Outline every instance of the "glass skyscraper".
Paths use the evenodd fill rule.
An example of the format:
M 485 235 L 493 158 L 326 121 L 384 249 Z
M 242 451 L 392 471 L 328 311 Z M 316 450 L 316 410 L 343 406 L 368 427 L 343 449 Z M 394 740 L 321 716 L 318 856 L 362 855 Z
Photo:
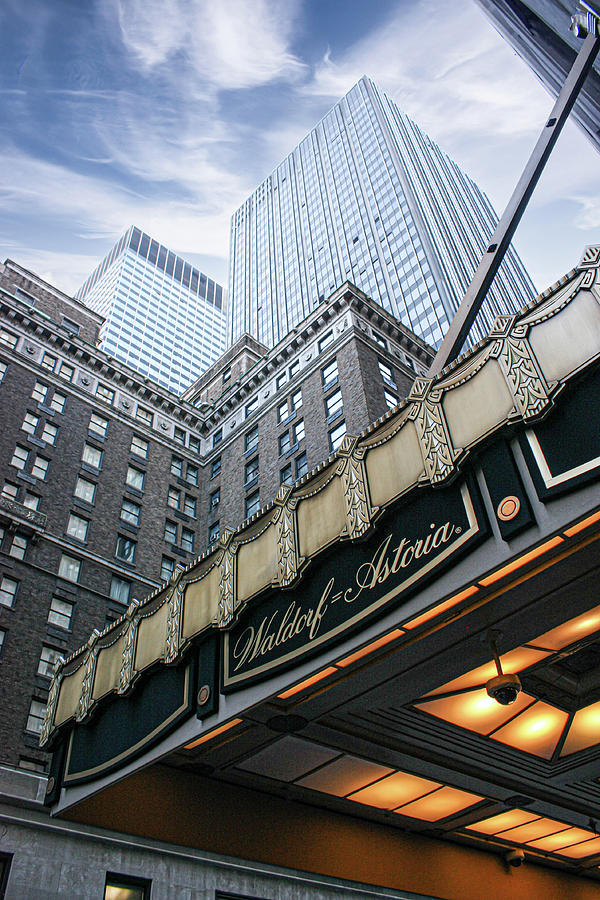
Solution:
M 476 184 L 367 77 L 363 77 L 333 108 L 232 216 L 229 297 L 228 343 L 248 332 L 270 347 L 283 337 L 321 301 L 349 279 L 424 339 L 438 345 L 489 242 L 498 219 L 489 200 Z M 512 312 L 534 296 L 534 286 L 516 253 L 510 249 L 471 333 L 477 339 L 484 335 L 498 313 Z
M 101 331 L 102 347 L 109 354 L 178 394 L 186 388 L 221 355 L 225 348 L 226 334 L 226 318 L 223 288 L 173 252 L 132 225 L 74 296 L 106 319 Z

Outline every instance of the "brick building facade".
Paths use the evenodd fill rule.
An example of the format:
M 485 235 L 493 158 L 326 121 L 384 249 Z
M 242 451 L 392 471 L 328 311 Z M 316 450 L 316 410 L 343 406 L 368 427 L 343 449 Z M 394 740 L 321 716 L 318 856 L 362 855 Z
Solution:
M 0 599 L 0 764 L 43 772 L 47 761 L 37 744 L 54 659 L 79 647 L 94 628 L 101 629 L 122 614 L 133 597 L 141 599 L 167 579 L 177 564 L 187 565 L 215 541 L 223 527 L 234 527 L 274 498 L 281 484 L 301 478 L 335 449 L 345 433 L 358 433 L 406 395 L 415 375 L 425 371 L 431 358 L 430 348 L 354 287 L 345 284 L 270 351 L 246 335 L 179 398 L 96 348 L 100 316 L 10 261 L 0 267 L 0 401 L 3 411 L 3 438 L 0 445 L 0 563 L 2 583 Z

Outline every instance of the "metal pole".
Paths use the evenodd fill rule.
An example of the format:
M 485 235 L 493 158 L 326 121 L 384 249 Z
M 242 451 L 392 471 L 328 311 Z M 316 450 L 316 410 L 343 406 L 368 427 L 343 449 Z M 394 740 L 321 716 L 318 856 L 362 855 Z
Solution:
M 440 346 L 428 374 L 432 377 L 437 374 L 459 354 L 472 325 L 508 247 L 513 235 L 552 150 L 598 52 L 600 45 L 600 36 L 594 32 L 599 29 L 595 28 L 588 33 L 579 52 L 514 192 L 494 232 L 487 250 L 477 269 Z

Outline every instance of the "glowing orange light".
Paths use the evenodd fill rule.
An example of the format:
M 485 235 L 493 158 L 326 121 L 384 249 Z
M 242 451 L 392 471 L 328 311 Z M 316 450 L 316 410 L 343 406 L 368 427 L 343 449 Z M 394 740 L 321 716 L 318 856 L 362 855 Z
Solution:
M 595 838 L 595 839 L 578 843 L 573 846 L 557 851 L 559 854 L 567 857 L 580 859 L 588 856 L 600 854 L 600 837 Z
M 323 766 L 317 770 L 297 780 L 296 783 L 314 790 L 340 797 L 344 797 L 394 772 L 393 768 L 386 767 L 357 757 L 343 756 Z
M 442 693 L 447 693 L 466 689 L 480 685 L 484 685 L 491 678 L 497 674 L 496 664 L 490 661 L 444 684 L 425 695 L 429 697 Z M 525 669 L 549 655 L 549 651 L 527 647 L 519 647 L 504 654 L 500 658 L 503 671 L 515 673 Z
M 560 755 L 566 756 L 579 751 L 600 742 L 600 701 L 576 711 Z
M 541 635 L 533 642 L 538 646 L 554 650 L 558 650 L 600 629 L 600 606 L 596 606 L 590 610 Z
M 557 833 L 534 841 L 527 841 L 528 845 L 533 848 L 545 851 L 554 852 L 581 842 L 595 837 L 594 833 L 581 828 L 571 827 Z
M 600 521 L 600 510 L 577 523 L 569 528 L 564 530 L 564 534 L 569 537 L 573 536 L 596 522 Z
M 405 632 L 401 629 L 394 629 L 394 630 L 372 642 L 363 648 L 336 662 L 336 666 L 343 667 L 350 665 L 360 659 L 390 642 L 400 637 Z
M 204 743 L 209 741 L 244 721 L 240 718 L 234 718 L 228 722 L 208 732 L 189 744 L 185 745 L 184 749 L 192 749 Z
M 440 787 L 439 783 L 435 782 L 402 772 L 397 772 L 365 788 L 351 794 L 348 799 L 367 805 L 385 809 L 394 809 L 405 803 L 412 801 Z
M 502 706 L 487 695 L 485 689 L 481 689 L 451 696 L 417 703 L 416 707 L 439 718 L 480 734 L 487 735 L 502 725 L 509 719 L 525 709 L 534 702 L 534 698 L 524 692 L 520 694 L 515 702 L 509 706 Z
M 483 586 L 488 586 L 503 578 L 507 575 L 513 572 L 562 543 L 565 540 L 559 536 L 555 537 L 536 547 L 514 560 L 510 563 L 478 581 Z
M 501 837 L 506 840 L 517 843 L 527 843 L 531 841 L 567 830 L 569 826 L 564 823 L 554 820 L 546 818 L 539 818 L 529 823 L 526 823 L 503 832 Z
M 332 674 L 338 672 L 337 668 L 333 666 L 330 666 L 281 693 L 277 696 L 281 699 L 286 699 L 296 694 L 317 683 Z
M 568 714 L 549 704 L 537 701 L 525 711 L 490 735 L 492 739 L 540 757 L 550 759 L 568 719 Z
M 449 609 L 476 593 L 480 590 L 476 585 L 472 585 L 417 617 L 403 624 L 403 627 L 410 630 L 416 628 L 445 611 Z
M 426 821 L 437 821 L 459 812 L 481 801 L 483 797 L 453 788 L 445 786 L 417 800 L 401 807 L 394 811 L 402 815 Z
M 525 823 L 533 821 L 539 818 L 537 814 L 518 809 L 513 809 L 466 826 L 466 830 L 471 830 L 486 834 L 495 835 L 499 835 L 506 830 Z

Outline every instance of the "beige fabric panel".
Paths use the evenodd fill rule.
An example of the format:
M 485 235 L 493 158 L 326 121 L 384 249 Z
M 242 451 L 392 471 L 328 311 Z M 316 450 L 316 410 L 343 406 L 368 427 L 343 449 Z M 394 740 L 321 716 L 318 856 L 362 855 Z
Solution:
M 218 566 L 214 566 L 204 578 L 197 582 L 189 584 L 185 587 L 184 597 L 182 635 L 183 639 L 189 639 L 215 621 L 217 615 L 219 599 L 219 587 L 220 575 Z
M 453 445 L 458 449 L 465 448 L 503 422 L 514 407 L 513 399 L 498 362 L 494 359 L 489 359 L 475 375 L 460 386 L 447 390 L 443 395 L 442 404 Z
M 239 547 L 237 563 L 237 602 L 242 602 L 276 579 L 278 559 L 277 540 L 277 526 L 271 523 L 259 537 Z
M 124 642 L 124 635 L 121 635 L 117 641 L 109 647 L 99 651 L 96 667 L 96 672 L 93 689 L 92 696 L 94 700 L 99 699 L 111 690 L 118 688 Z
M 529 340 L 547 380 L 558 380 L 564 377 L 597 354 L 600 343 L 600 305 L 590 291 L 580 291 L 573 300 L 555 316 L 534 326 L 530 331 Z
M 415 425 L 412 421 L 406 421 L 394 437 L 385 443 L 370 450 L 366 456 L 366 467 L 371 501 L 374 506 L 381 506 L 389 502 L 417 481 L 424 470 L 423 461 Z
M 80 697 L 85 666 L 81 665 L 72 675 L 67 676 L 62 679 L 54 724 L 58 725 L 75 715 L 78 707 Z
M 166 636 L 166 629 L 169 607 L 168 603 L 163 603 L 161 607 L 151 615 L 140 620 L 135 659 L 135 670 L 140 671 L 162 657 Z
M 342 485 L 339 477 L 334 477 L 330 483 L 322 490 L 313 496 L 305 499 L 300 502 L 297 509 L 300 556 L 309 557 L 336 538 L 342 531 L 346 524 L 346 513 Z

